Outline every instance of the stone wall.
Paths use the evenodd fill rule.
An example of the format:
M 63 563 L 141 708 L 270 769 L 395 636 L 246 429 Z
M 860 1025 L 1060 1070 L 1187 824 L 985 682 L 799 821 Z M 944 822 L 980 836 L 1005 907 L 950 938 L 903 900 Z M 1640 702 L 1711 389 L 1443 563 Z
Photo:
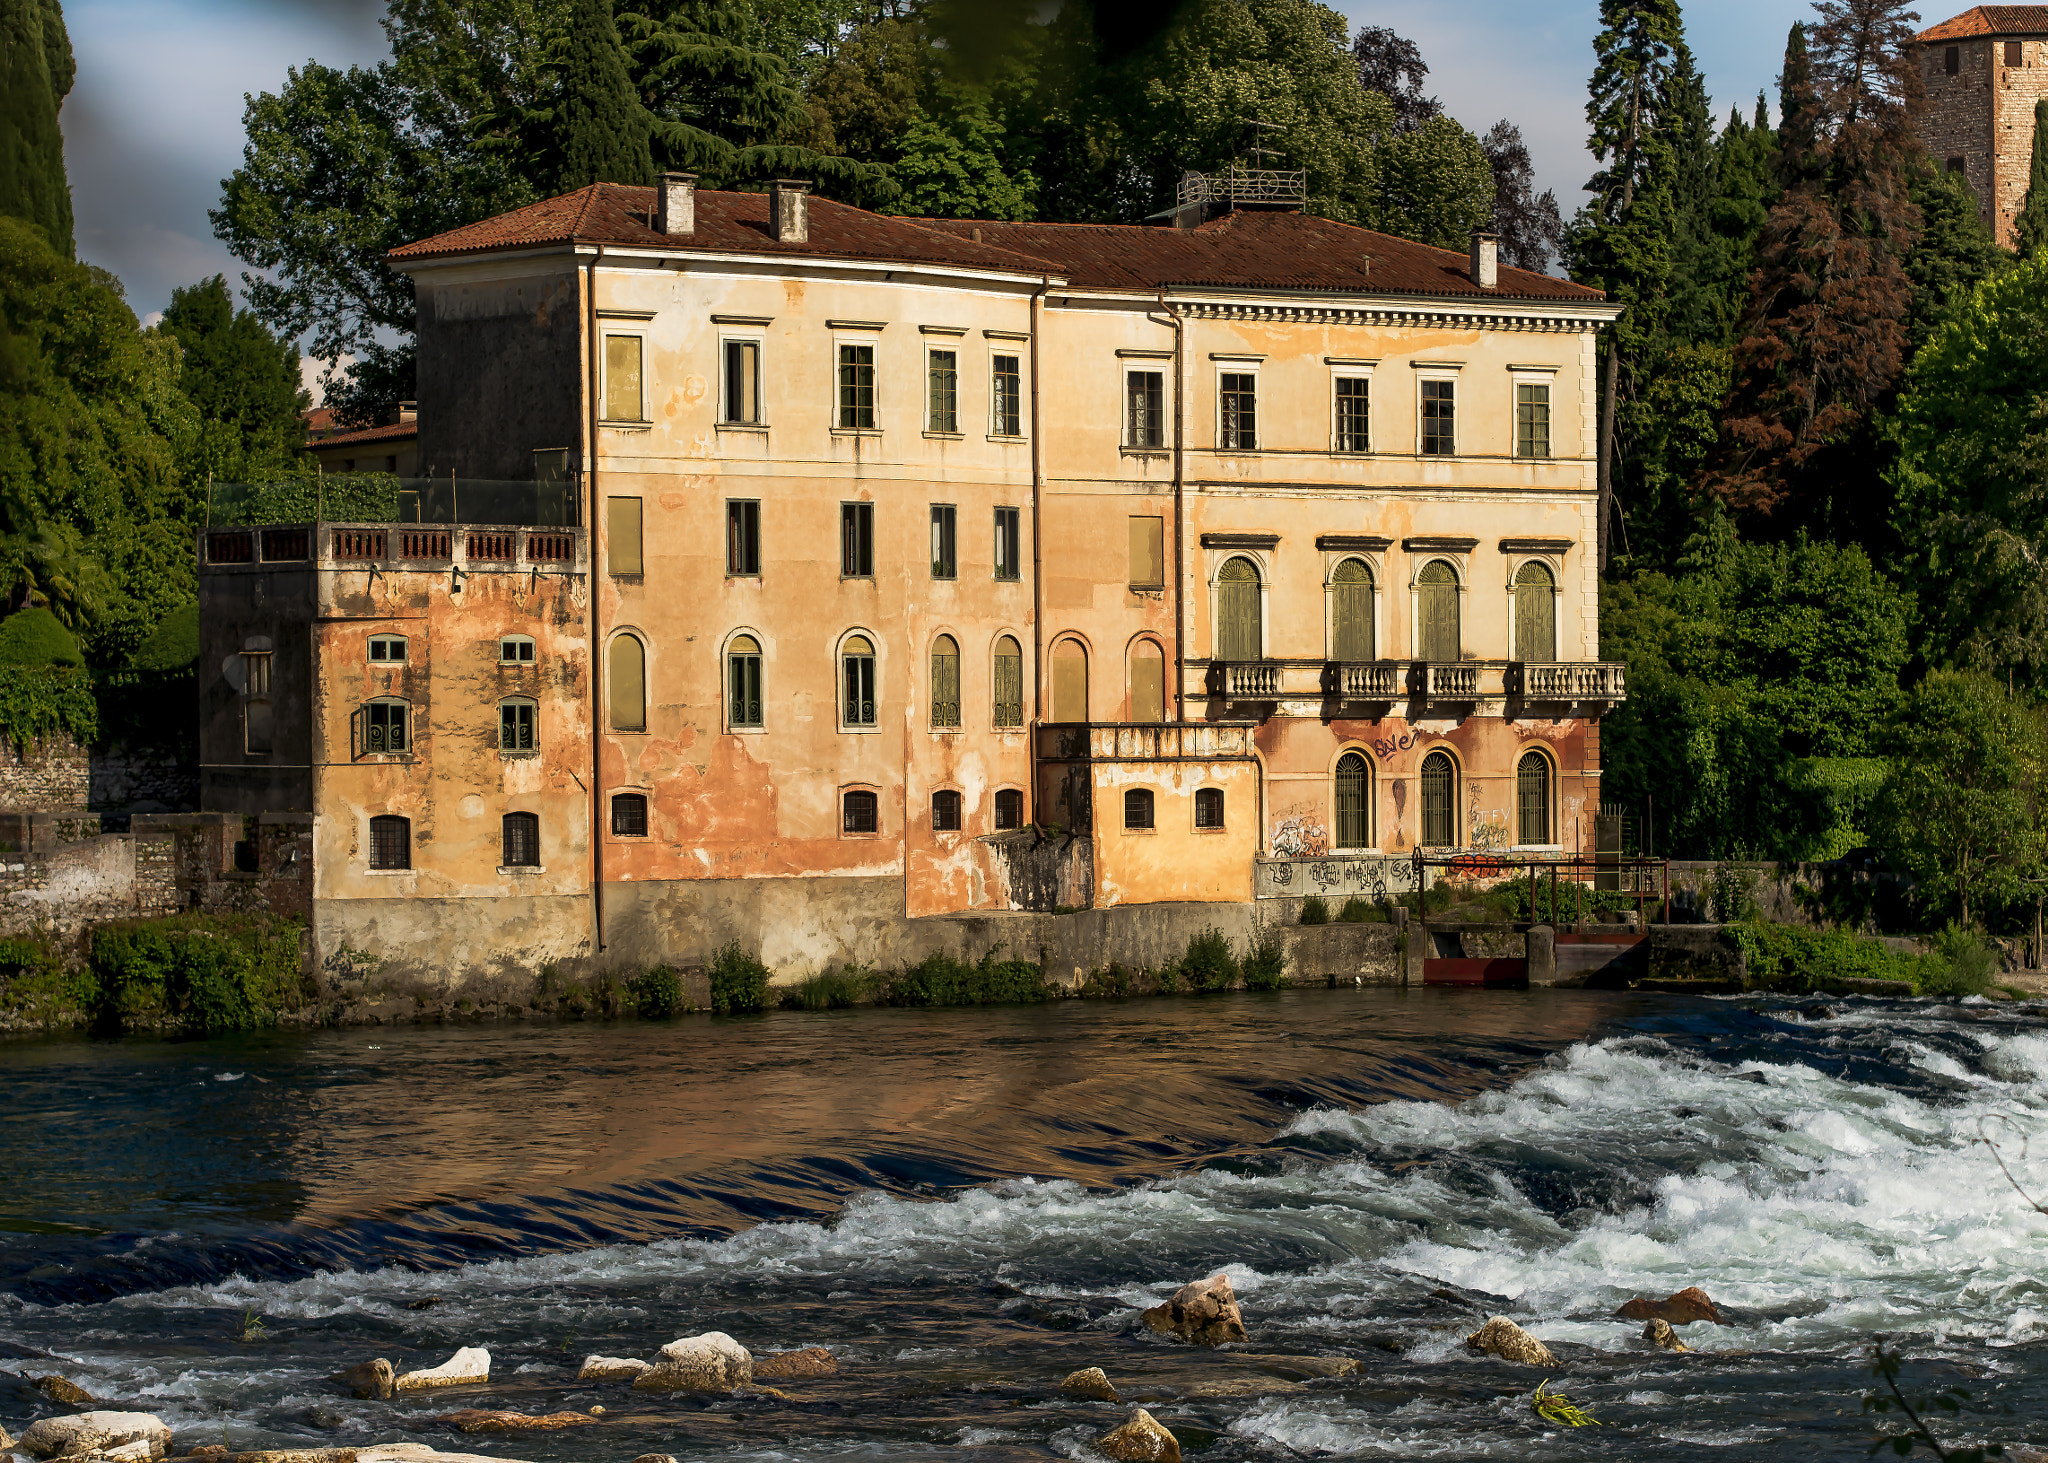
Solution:
M 120 743 L 83 748 L 62 732 L 37 741 L 24 753 L 9 740 L 0 737 L 0 810 L 22 812 L 85 809 L 117 815 L 188 811 L 198 805 L 198 768 L 190 744 L 145 745 Z
M 0 737 L 0 810 L 23 811 L 87 808 L 90 800 L 91 767 L 89 754 L 67 735 L 61 733 L 37 740 L 24 751 L 9 738 Z
M 1992 37 L 1978 36 L 1924 46 L 1921 58 L 1927 101 L 1919 123 L 1921 137 L 1937 167 L 1962 158 L 1966 177 L 1979 202 L 1981 216 L 2002 246 L 2012 247 L 2016 215 L 2025 202 L 2031 163 L 2035 103 L 2048 92 L 2048 38 L 2034 33 Z M 1952 77 L 1946 70 L 1946 53 L 1952 44 L 1958 49 L 1959 69 Z M 2020 46 L 2020 66 L 2006 66 L 2008 41 Z

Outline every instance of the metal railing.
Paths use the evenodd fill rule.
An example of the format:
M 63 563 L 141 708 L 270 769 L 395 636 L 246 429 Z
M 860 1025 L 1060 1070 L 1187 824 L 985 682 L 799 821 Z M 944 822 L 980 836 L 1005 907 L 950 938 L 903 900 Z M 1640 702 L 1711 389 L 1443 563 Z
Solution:
M 1253 169 L 1234 164 L 1214 173 L 1184 172 L 1177 187 L 1177 204 L 1182 205 L 1210 202 L 1299 205 L 1306 204 L 1306 170 Z

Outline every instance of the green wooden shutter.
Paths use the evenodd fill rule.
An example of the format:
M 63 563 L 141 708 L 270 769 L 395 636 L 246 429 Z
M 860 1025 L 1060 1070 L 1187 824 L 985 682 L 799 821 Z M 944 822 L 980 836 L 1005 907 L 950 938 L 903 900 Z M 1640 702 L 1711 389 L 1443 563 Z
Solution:
M 1340 848 L 1364 848 L 1370 846 L 1369 837 L 1368 798 L 1370 784 L 1368 764 L 1361 754 L 1352 751 L 1340 758 L 1336 776 L 1335 801 L 1336 846 Z
M 1219 641 L 1217 658 L 1224 661 L 1241 662 L 1260 660 L 1262 654 L 1260 583 L 1256 566 L 1242 557 L 1229 560 L 1222 568 L 1217 585 Z
M 1419 658 L 1432 663 L 1455 663 L 1461 659 L 1460 609 L 1457 578 L 1451 567 L 1440 559 L 1425 566 L 1418 576 Z
M 959 678 L 959 657 L 956 643 L 949 637 L 941 637 L 935 645 L 932 655 L 932 726 L 944 728 L 955 728 L 960 725 L 961 717 Z
M 1374 586 L 1370 569 L 1362 560 L 1348 559 L 1339 565 L 1333 577 L 1332 603 L 1332 660 L 1345 663 L 1360 663 L 1375 660 L 1373 601 Z
M 1554 581 L 1546 566 L 1533 561 L 1524 564 L 1517 573 L 1515 581 L 1515 610 L 1516 616 L 1515 659 L 1525 662 L 1548 662 L 1556 660 L 1555 609 Z
M 1013 727 L 1022 725 L 1022 663 L 1021 650 L 1015 640 L 1005 636 L 998 644 L 994 664 L 994 724 L 1000 727 Z
M 1448 754 L 1434 751 L 1424 760 L 1421 771 L 1421 843 L 1427 847 L 1446 847 L 1455 845 L 1455 770 Z
M 1543 845 L 1553 843 L 1550 826 L 1550 763 L 1540 752 L 1530 751 L 1521 758 L 1517 767 L 1517 802 L 1519 841 L 1524 844 Z

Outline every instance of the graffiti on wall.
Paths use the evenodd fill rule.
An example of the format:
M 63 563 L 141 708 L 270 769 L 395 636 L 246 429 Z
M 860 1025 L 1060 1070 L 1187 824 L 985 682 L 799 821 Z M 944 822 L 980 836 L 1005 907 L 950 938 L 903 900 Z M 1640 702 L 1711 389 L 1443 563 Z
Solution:
M 1274 856 L 1282 858 L 1321 858 L 1329 853 L 1327 830 L 1317 810 L 1310 805 L 1297 804 L 1281 812 L 1274 824 L 1270 845 Z
M 1477 850 L 1499 851 L 1508 849 L 1512 842 L 1504 810 L 1474 810 L 1471 815 L 1471 826 L 1467 847 Z
M 1255 896 L 1263 899 L 1311 894 L 1362 897 L 1370 901 L 1384 903 L 1401 893 L 1413 891 L 1418 885 L 1413 860 L 1370 856 L 1352 858 L 1340 856 L 1291 861 L 1283 858 L 1260 859 L 1255 866 Z

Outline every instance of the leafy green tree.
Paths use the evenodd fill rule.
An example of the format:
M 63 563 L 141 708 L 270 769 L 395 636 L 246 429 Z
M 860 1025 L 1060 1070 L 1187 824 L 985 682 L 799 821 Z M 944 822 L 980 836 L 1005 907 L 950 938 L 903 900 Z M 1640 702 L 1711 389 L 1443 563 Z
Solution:
M 1005 171 L 998 151 L 1002 129 L 989 115 L 985 105 L 970 102 L 945 122 L 917 113 L 905 134 L 903 151 L 891 170 L 901 193 L 890 206 L 889 212 L 931 217 L 955 217 L 1021 221 L 1032 217 L 1036 180 L 1028 170 L 1013 178 Z
M 1962 175 L 1928 167 L 1920 169 L 1911 186 L 1911 199 L 1921 212 L 1922 229 L 1903 267 L 1913 293 L 1907 322 L 1908 348 L 1916 358 L 1942 326 L 1969 301 L 1978 285 L 2010 265 L 2012 257 L 1995 243 L 1982 220 L 1975 195 Z
M 641 185 L 652 182 L 652 122 L 634 87 L 609 0 L 572 0 L 554 118 L 554 149 L 561 159 L 553 172 L 550 192 L 568 192 L 597 181 Z
M 75 65 L 59 0 L 0 0 L 0 213 L 37 225 L 55 248 L 67 258 L 73 255 L 73 217 L 58 113 L 74 82 Z
M 175 290 L 159 328 L 181 347 L 179 385 L 199 413 L 200 427 L 187 473 L 227 481 L 252 481 L 288 469 L 305 438 L 302 414 L 311 403 L 301 384 L 299 352 L 294 344 L 274 338 L 250 309 L 236 310 L 223 276 Z
M 2028 191 L 2021 211 L 2015 222 L 2015 250 L 2023 259 L 2048 246 L 2048 96 L 2036 101 Z
M 1481 141 L 1450 117 L 1438 115 L 1413 130 L 1390 137 L 1378 148 L 1379 193 L 1374 205 L 1361 210 L 1358 221 L 1369 221 L 1369 227 L 1443 248 L 1465 250 L 1471 234 L 1492 224 L 1497 196 L 1493 165 Z

